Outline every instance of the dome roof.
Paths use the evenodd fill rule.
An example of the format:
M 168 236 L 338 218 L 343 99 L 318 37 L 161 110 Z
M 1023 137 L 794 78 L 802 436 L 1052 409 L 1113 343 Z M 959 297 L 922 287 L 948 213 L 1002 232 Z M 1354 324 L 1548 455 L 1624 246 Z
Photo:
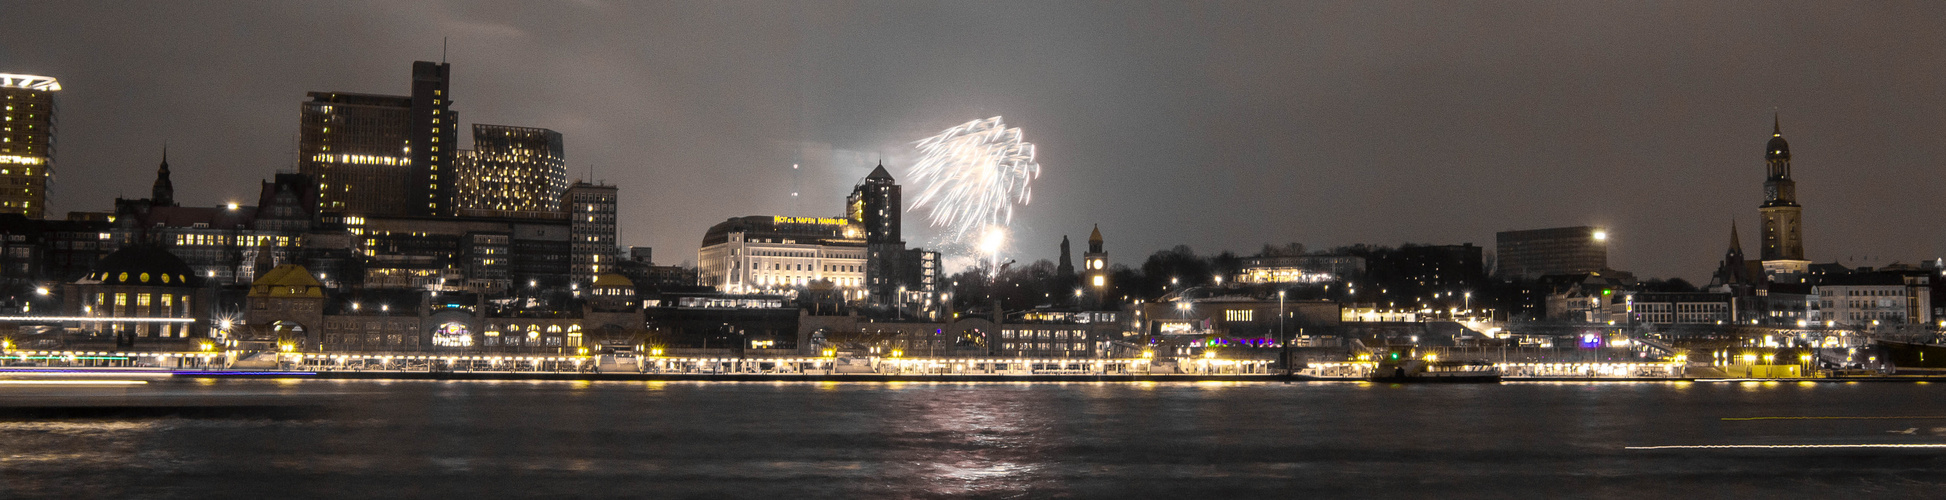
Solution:
M 1790 155 L 1787 141 L 1779 135 L 1774 135 L 1768 142 L 1766 146 L 1766 159 L 1789 159 Z
M 1788 160 L 1790 155 L 1787 141 L 1781 136 L 1781 124 L 1774 116 L 1774 123 L 1773 136 L 1768 142 L 1766 146 L 1766 159 L 1783 159 Z
M 161 247 L 150 245 L 130 245 L 110 254 L 100 260 L 87 278 L 105 285 L 164 286 L 194 287 L 197 280 L 192 269 L 179 258 Z
M 607 287 L 634 288 L 633 281 L 623 275 L 616 273 L 605 273 L 595 277 L 591 285 L 596 288 Z

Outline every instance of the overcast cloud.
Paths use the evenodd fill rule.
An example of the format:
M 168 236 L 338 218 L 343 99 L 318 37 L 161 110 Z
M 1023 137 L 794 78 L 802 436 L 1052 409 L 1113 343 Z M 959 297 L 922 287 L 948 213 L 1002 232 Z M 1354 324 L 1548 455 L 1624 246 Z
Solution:
M 308 90 L 407 94 L 411 61 L 438 60 L 446 37 L 455 105 L 463 122 L 547 127 L 564 133 L 573 177 L 593 176 L 621 186 L 623 244 L 654 246 L 659 263 L 692 261 L 705 228 L 728 217 L 759 214 L 836 215 L 848 190 L 881 157 L 898 178 L 913 158 L 910 142 L 968 120 L 1001 114 L 1037 145 L 1044 170 L 1031 205 L 1019 211 L 1016 248 L 1023 260 L 1052 257 L 1062 234 L 1081 239 L 1099 222 L 1115 261 L 1132 264 L 1156 249 L 1186 243 L 1203 252 L 1290 241 L 1311 245 L 1492 242 L 1495 231 L 1586 224 L 1612 228 L 1612 267 L 1702 281 L 1721 256 L 1732 218 L 1752 246 L 1772 109 L 1779 109 L 1793 152 L 1810 258 L 1873 265 L 1946 256 L 1936 221 L 1946 134 L 1946 3 L 1936 2 L 775 2 L 0 2 L 0 72 L 43 74 L 61 79 L 55 212 L 109 209 L 115 195 L 146 196 L 163 143 L 167 142 L 179 201 L 201 205 L 254 200 L 259 181 L 292 166 L 299 105 Z M 911 213 L 906 238 L 922 245 L 932 233 Z

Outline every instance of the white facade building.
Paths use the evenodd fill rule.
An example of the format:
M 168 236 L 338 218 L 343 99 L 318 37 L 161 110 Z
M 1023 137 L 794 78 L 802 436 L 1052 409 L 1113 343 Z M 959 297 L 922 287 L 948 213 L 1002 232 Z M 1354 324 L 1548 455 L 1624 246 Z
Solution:
M 1825 318 L 1837 325 L 1856 327 L 1867 327 L 1885 324 L 1930 324 L 1933 320 L 1927 276 L 1908 276 L 1893 274 L 1856 274 L 1830 277 L 1813 289 Z
M 775 293 L 787 294 L 821 281 L 828 281 L 849 300 L 865 298 L 866 246 L 858 228 L 844 218 L 812 218 L 777 216 L 752 216 L 731 219 L 712 227 L 707 233 L 698 257 L 699 281 L 730 294 Z

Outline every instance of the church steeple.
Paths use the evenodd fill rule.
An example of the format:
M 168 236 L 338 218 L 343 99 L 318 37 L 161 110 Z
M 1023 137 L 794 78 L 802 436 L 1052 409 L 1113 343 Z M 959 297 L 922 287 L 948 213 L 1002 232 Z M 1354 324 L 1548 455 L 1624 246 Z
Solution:
M 1775 113 L 1773 119 L 1773 134 L 1766 144 L 1765 157 L 1767 176 L 1764 183 L 1765 201 L 1760 207 L 1762 227 L 1760 255 L 1763 261 L 1800 261 L 1805 260 L 1801 230 L 1801 207 L 1796 200 L 1795 182 L 1791 177 L 1791 169 L 1789 145 L 1781 133 L 1781 121 Z
M 1057 266 L 1057 274 L 1061 279 L 1066 280 L 1071 279 L 1074 275 L 1074 268 L 1071 261 L 1070 244 L 1068 237 L 1064 235 L 1059 247 L 1059 254 Z
M 157 176 L 152 189 L 151 206 L 177 206 L 173 197 L 173 186 L 170 176 L 170 171 L 167 159 L 167 148 L 165 144 L 162 154 L 162 160 L 157 171 Z
M 1733 219 L 1730 231 L 1730 238 L 1728 254 L 1732 254 L 1741 258 L 1743 254 L 1741 247 L 1738 231 L 1735 221 Z
M 1741 247 L 1737 226 L 1733 219 L 1730 231 L 1729 246 L 1720 263 L 1719 268 L 1712 276 L 1711 284 L 1713 291 L 1728 292 L 1738 296 L 1747 295 L 1756 283 Z

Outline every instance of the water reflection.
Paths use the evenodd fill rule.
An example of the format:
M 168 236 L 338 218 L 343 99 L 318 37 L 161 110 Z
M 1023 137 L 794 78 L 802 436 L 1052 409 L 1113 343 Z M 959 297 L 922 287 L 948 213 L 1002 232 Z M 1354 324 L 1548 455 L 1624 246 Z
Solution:
M 1829 384 L 1813 390 L 1800 384 L 1562 383 L 1442 387 L 1353 383 L 1088 383 L 1052 384 L 1015 383 L 463 382 L 228 381 L 149 384 L 133 397 L 184 405 L 264 398 L 318 405 L 318 412 L 297 418 L 221 417 L 0 418 L 0 491 L 19 496 L 238 496 L 295 491 L 336 496 L 518 496 L 991 497 L 1424 496 L 1637 497 L 1657 492 L 1714 491 L 1731 498 L 1764 495 L 1857 496 L 1859 485 L 1872 485 L 1879 496 L 1926 495 L 1941 485 L 1930 472 L 1946 466 L 1946 455 L 1922 446 L 1841 448 L 1853 445 L 1932 445 L 1946 443 L 1931 387 L 1906 384 Z M 1833 418 L 1725 420 L 1764 416 Z

